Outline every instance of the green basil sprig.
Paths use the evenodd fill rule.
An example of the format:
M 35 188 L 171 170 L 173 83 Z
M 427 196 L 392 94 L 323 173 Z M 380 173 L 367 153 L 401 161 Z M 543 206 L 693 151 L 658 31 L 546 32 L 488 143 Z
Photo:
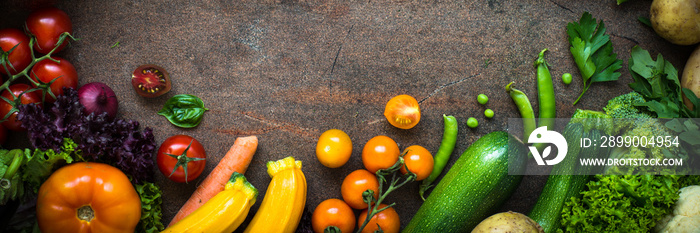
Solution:
M 184 128 L 192 128 L 196 126 L 201 122 L 204 112 L 208 110 L 204 105 L 203 101 L 199 98 L 193 95 L 185 94 L 180 94 L 172 97 L 168 100 L 158 114 L 167 118 L 173 125 Z

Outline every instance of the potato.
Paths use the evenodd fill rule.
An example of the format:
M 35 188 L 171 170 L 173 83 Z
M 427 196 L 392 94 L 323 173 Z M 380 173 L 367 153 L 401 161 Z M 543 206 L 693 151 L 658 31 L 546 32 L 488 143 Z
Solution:
M 654 0 L 651 6 L 650 12 L 651 16 L 651 23 L 656 33 L 673 44 L 682 45 L 691 45 L 700 42 L 700 0 Z
M 694 92 L 696 96 L 700 97 L 700 45 L 692 53 L 687 61 L 682 74 L 681 79 L 681 87 L 690 89 Z M 684 103 L 688 108 L 693 109 L 692 103 L 688 99 L 685 95 L 683 95 Z
M 530 233 L 544 233 L 543 229 L 538 223 L 531 219 L 527 216 L 516 212 L 509 211 L 495 214 L 487 218 L 478 224 L 472 231 L 472 233 L 488 233 L 486 232 L 495 233 L 517 232 Z

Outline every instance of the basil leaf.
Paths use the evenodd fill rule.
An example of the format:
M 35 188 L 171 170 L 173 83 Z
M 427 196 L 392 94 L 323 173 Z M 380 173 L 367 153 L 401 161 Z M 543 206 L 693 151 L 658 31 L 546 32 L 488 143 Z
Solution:
M 173 125 L 184 128 L 192 128 L 197 126 L 201 122 L 204 112 L 208 110 L 204 105 L 203 101 L 199 98 L 193 95 L 185 94 L 180 94 L 172 97 L 168 100 L 158 114 L 167 118 Z

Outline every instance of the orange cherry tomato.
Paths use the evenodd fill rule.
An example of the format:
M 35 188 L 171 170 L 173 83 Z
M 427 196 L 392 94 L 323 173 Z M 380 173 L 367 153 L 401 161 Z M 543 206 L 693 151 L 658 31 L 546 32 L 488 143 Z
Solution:
M 400 168 L 400 169 L 403 174 L 407 174 L 406 167 L 413 173 L 416 174 L 416 180 L 420 181 L 428 177 L 432 172 L 434 164 L 433 156 L 431 154 L 427 149 L 421 146 L 417 145 L 412 145 L 405 149 L 403 153 L 404 155 L 403 157 L 405 165 Z
M 420 119 L 420 109 L 419 105 L 417 101 L 414 97 L 407 95 L 399 95 L 394 97 L 388 101 L 385 107 L 384 115 L 391 125 L 401 129 L 408 129 L 412 128 L 419 123 Z
M 138 194 L 125 174 L 118 169 L 106 164 L 90 162 L 81 162 L 68 165 L 57 170 L 42 184 L 39 190 L 36 208 L 36 215 L 41 232 L 47 233 L 58 232 L 72 232 L 76 233 L 91 232 L 134 232 L 135 228 L 141 217 L 141 202 Z
M 316 154 L 320 163 L 329 168 L 337 168 L 343 166 L 349 159 L 352 153 L 352 143 L 350 137 L 346 133 L 341 130 L 335 129 L 331 129 L 324 132 L 319 138 L 316 148 Z
M 380 226 L 384 233 L 398 233 L 400 229 L 400 221 L 398 213 L 391 207 L 390 207 L 374 215 L 362 231 L 362 233 L 372 233 L 378 231 Z M 367 216 L 367 210 L 363 210 L 359 216 L 358 221 L 358 227 L 363 224 Z M 387 206 L 386 204 L 380 204 L 377 209 L 383 208 Z
M 378 191 L 379 185 L 378 180 L 374 174 L 368 171 L 363 169 L 359 169 L 354 171 L 345 177 L 341 186 L 341 193 L 344 201 L 351 207 L 355 209 L 363 209 L 367 208 L 367 202 L 365 204 L 362 193 L 369 189 L 374 192 L 374 197 L 378 199 L 379 189 Z
M 388 137 L 383 135 L 379 135 L 374 137 L 367 142 L 364 147 L 362 153 L 362 160 L 365 167 L 368 171 L 374 174 L 377 170 L 389 168 L 395 164 L 398 160 L 400 153 L 399 147 L 396 142 L 392 139 Z
M 343 233 L 351 233 L 355 227 L 355 216 L 353 211 L 350 206 L 342 200 L 336 199 L 327 199 L 319 204 L 314 211 L 312 215 L 312 227 L 315 233 L 323 233 L 327 227 L 335 226 Z

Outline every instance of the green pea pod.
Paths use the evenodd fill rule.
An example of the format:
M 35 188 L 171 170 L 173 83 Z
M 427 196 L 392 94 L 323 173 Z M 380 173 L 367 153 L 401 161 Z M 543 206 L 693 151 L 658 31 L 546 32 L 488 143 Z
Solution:
M 539 126 L 547 126 L 548 130 L 553 130 L 556 116 L 556 110 L 555 106 L 556 104 L 552 78 L 546 62 L 544 58 L 544 54 L 547 50 L 546 48 L 539 53 L 538 59 L 534 62 L 537 72 L 537 85 L 538 89 L 539 111 Z
M 514 82 L 510 82 L 505 88 L 507 92 L 508 92 L 518 108 L 523 119 L 523 130 L 524 128 L 523 140 L 527 140 L 532 131 L 536 128 L 536 123 L 533 109 L 531 104 L 527 96 L 521 91 L 511 87 Z
M 434 167 L 431 173 L 428 178 L 424 179 L 421 185 L 419 190 L 419 194 L 424 201 L 424 192 L 431 187 L 432 187 L 431 183 L 435 181 L 442 172 L 448 161 L 455 147 L 456 141 L 457 140 L 458 124 L 456 118 L 453 116 L 447 116 L 443 114 L 444 122 L 444 130 L 443 134 L 442 141 L 438 150 L 434 157 Z
M 174 125 L 184 128 L 192 128 L 196 126 L 201 122 L 204 112 L 208 110 L 204 105 L 203 101 L 199 98 L 193 95 L 185 94 L 180 94 L 172 97 L 168 100 L 158 114 L 165 117 Z

